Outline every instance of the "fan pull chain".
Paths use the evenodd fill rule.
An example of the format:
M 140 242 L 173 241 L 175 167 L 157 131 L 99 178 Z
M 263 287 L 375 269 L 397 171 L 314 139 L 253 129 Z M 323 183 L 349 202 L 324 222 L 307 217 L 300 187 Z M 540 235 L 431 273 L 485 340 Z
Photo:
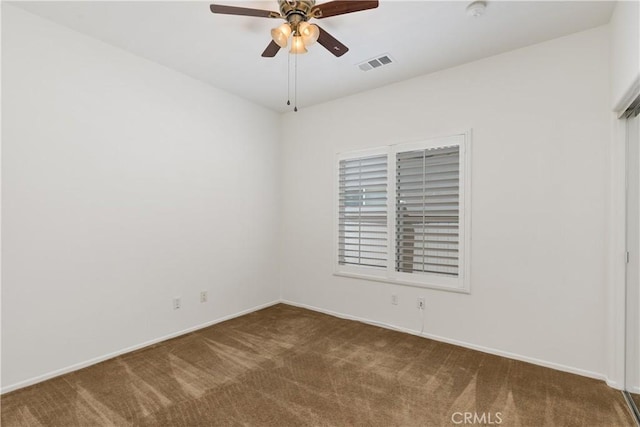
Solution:
M 296 54 L 294 60 L 295 71 L 294 74 L 294 112 L 298 112 L 297 105 L 297 96 L 298 76 L 297 72 L 298 66 L 297 68 L 298 58 L 299 54 Z
M 290 59 L 291 55 L 287 54 L 288 61 L 287 70 L 287 103 L 288 107 L 291 103 L 290 102 L 291 95 L 290 97 L 291 75 L 291 68 Z

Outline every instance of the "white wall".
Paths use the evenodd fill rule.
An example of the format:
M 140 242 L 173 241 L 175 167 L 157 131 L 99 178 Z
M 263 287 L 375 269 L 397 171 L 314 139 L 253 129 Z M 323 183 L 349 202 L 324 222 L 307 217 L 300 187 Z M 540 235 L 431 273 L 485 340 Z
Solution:
M 610 134 L 609 35 L 607 26 L 594 29 L 313 107 L 283 116 L 283 230 L 281 239 L 283 298 L 292 302 L 419 332 L 420 314 L 416 307 L 417 296 L 427 297 L 425 334 L 601 378 L 605 374 L 606 302 L 606 212 Z M 333 237 L 334 159 L 337 152 L 421 139 L 473 129 L 471 295 L 408 287 L 333 276 Z M 399 294 L 399 306 L 391 305 L 391 293 Z
M 618 1 L 610 22 L 611 32 L 611 77 L 612 105 L 616 108 L 625 108 L 627 105 L 620 105 L 624 100 L 625 95 L 634 84 L 639 85 L 638 77 L 640 77 L 640 1 L 635 0 Z
M 279 299 L 277 261 L 273 255 L 277 240 L 279 179 L 278 165 L 279 115 L 175 72 L 2 3 L 2 234 L 2 386 L 5 391 L 37 377 Z M 182 296 L 183 308 L 175 312 L 172 308 L 172 297 Z M 199 290 L 209 291 L 209 303 L 199 304 Z

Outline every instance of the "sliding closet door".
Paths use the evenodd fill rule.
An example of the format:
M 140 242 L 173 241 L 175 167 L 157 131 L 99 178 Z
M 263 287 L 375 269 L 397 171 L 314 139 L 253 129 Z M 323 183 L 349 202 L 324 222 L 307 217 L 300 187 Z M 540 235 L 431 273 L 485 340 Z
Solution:
M 640 401 L 640 253 L 640 117 L 635 114 L 627 119 L 627 243 L 628 259 L 626 281 L 626 390 L 634 394 L 634 401 Z

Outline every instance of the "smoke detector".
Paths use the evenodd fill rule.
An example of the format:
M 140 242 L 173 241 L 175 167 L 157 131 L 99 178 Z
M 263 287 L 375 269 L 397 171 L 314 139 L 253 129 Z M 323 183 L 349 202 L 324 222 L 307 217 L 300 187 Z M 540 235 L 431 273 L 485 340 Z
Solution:
M 486 7 L 486 2 L 482 1 L 474 1 L 468 5 L 466 9 L 467 15 L 471 16 L 472 17 L 477 18 L 481 16 L 485 13 Z

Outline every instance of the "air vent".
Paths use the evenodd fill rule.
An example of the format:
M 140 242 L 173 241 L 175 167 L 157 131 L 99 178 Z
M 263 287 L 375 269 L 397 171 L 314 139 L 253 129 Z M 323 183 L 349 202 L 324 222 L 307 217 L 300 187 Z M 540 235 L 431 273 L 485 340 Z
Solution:
M 390 64 L 394 62 L 391 57 L 387 54 L 365 61 L 357 65 L 362 71 L 368 71 Z

